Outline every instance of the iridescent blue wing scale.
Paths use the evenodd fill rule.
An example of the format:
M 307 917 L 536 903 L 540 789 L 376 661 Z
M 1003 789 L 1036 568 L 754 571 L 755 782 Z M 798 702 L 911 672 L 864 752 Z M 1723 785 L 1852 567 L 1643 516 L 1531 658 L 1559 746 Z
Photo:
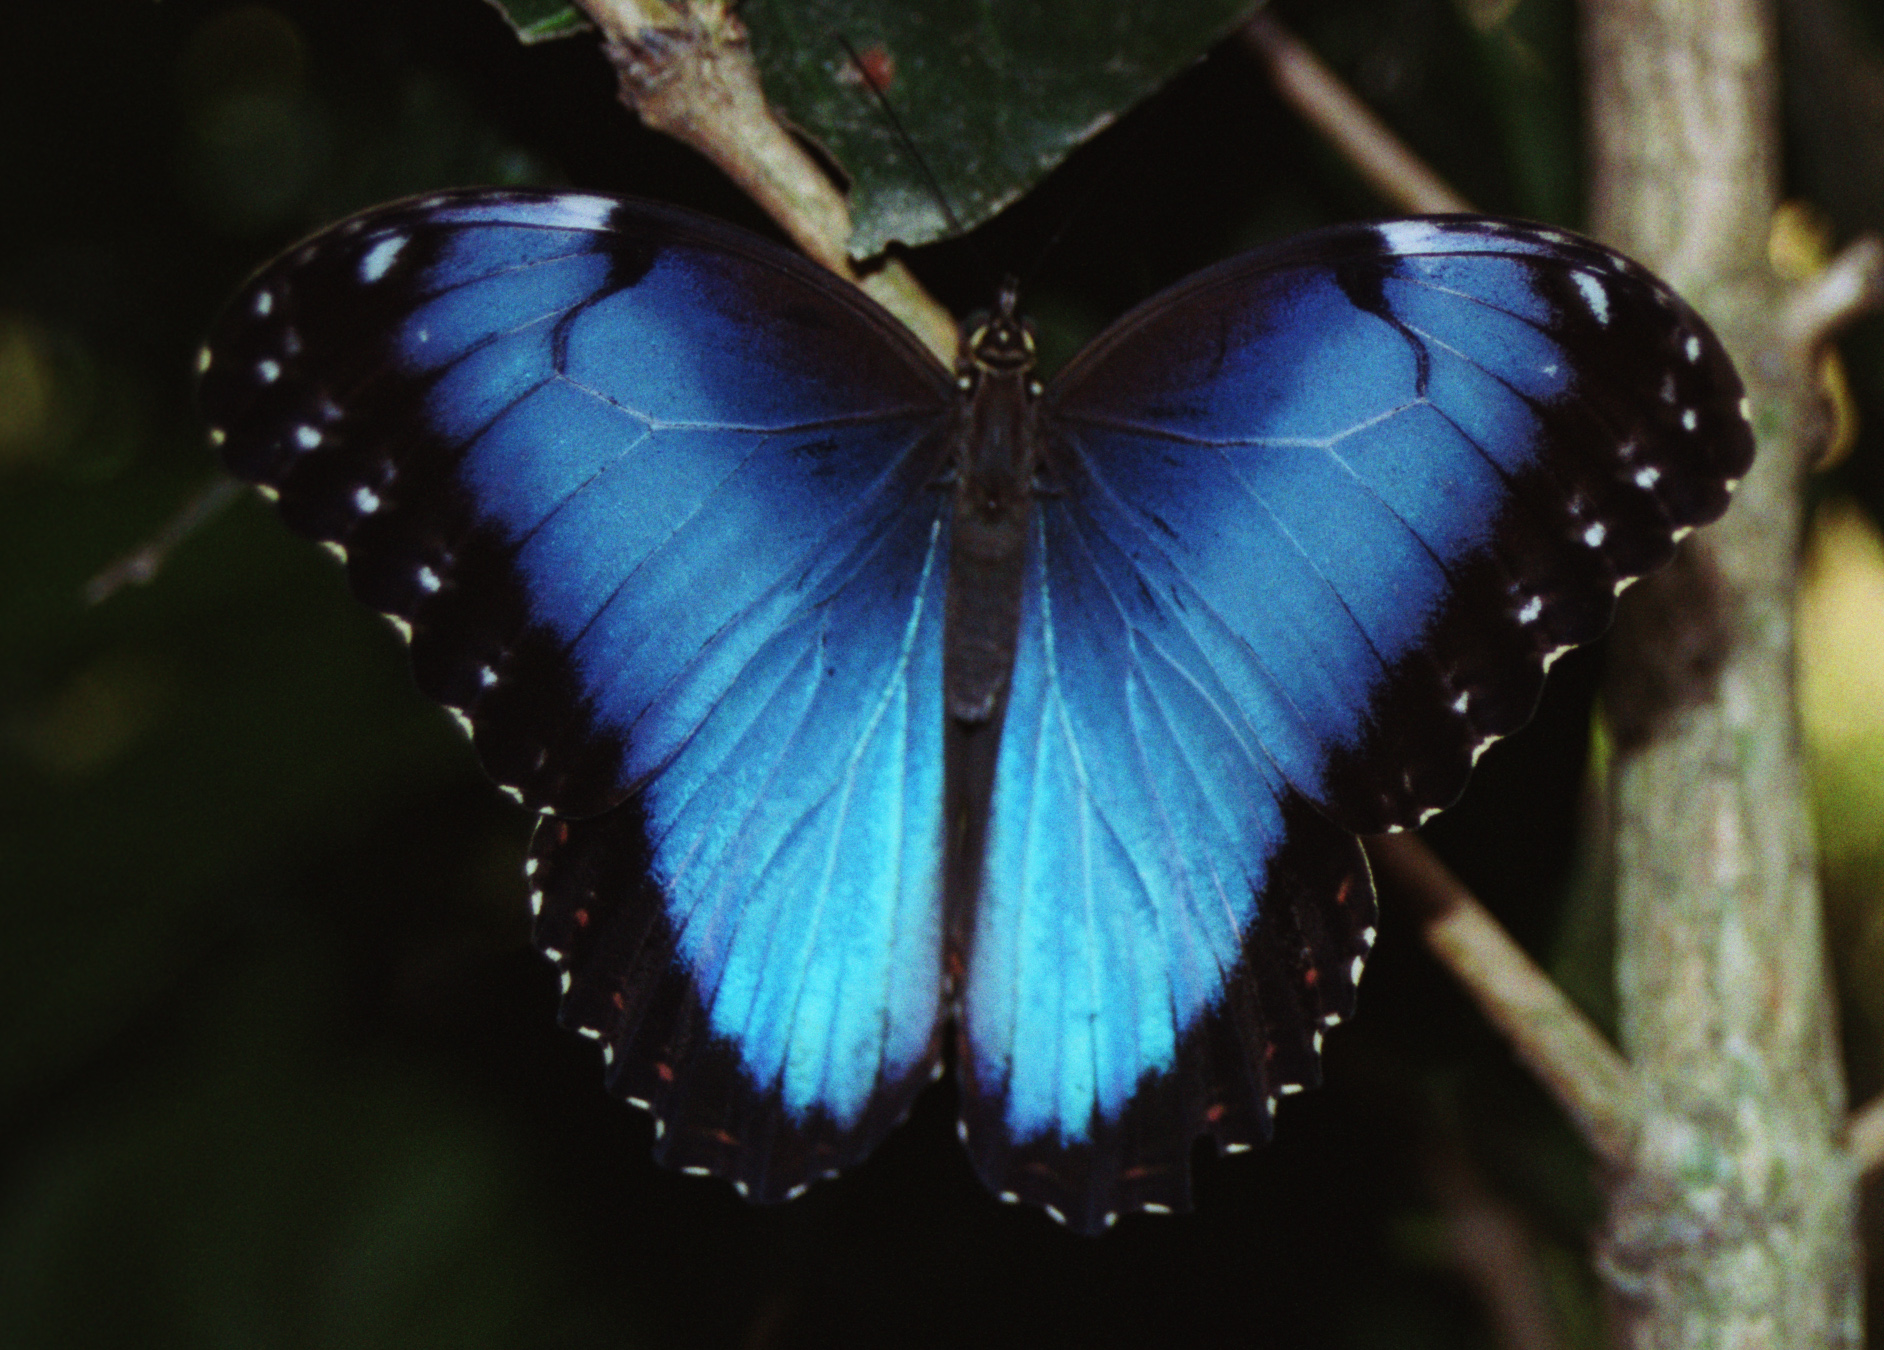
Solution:
M 1090 1232 L 1125 1210 L 1187 1206 L 1190 1141 L 1208 1133 L 1225 1149 L 1265 1139 L 1277 1097 L 1317 1081 L 1321 1030 L 1347 1016 L 1374 931 L 1374 897 L 1355 834 L 1407 827 L 1455 798 L 1484 745 L 1528 720 L 1554 655 L 1603 631 L 1621 585 L 1667 560 L 1682 532 L 1719 515 L 1753 451 L 1740 384 L 1719 344 L 1694 312 L 1634 264 L 1585 240 L 1503 221 L 1443 218 L 1327 230 L 1204 272 L 1126 317 L 1059 376 L 1041 402 L 1045 461 L 962 1003 L 965 1137 L 988 1184 Z
M 782 249 L 686 212 L 599 197 L 489 192 L 452 194 L 370 212 L 316 237 L 259 274 L 233 304 L 205 349 L 201 401 L 230 469 L 276 496 L 290 524 L 343 552 L 353 589 L 407 631 L 420 686 L 460 714 L 490 774 L 545 816 L 531 850 L 538 942 L 564 969 L 563 1021 L 602 1042 L 613 1088 L 654 1113 L 666 1162 L 724 1174 L 754 1198 L 780 1198 L 864 1155 L 935 1072 L 943 1012 L 941 654 L 948 494 L 934 486 L 945 470 L 956 395 L 947 375 L 890 317 Z

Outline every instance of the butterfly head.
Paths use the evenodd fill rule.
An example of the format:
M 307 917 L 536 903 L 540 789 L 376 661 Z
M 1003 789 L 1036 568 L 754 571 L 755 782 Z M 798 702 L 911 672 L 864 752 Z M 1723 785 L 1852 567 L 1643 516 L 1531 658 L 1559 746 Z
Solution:
M 1002 286 L 995 309 L 991 312 L 973 316 L 965 326 L 959 373 L 967 377 L 994 375 L 1023 380 L 1033 370 L 1036 360 L 1033 326 L 1018 314 L 1018 284 L 1010 277 Z

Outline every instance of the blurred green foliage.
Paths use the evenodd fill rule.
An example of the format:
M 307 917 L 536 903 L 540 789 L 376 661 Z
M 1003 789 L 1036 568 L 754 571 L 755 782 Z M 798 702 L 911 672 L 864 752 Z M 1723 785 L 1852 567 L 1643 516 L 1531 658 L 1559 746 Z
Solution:
M 0 1345 L 35 1346 L 1220 1344 L 1339 1347 L 1490 1344 L 1445 1245 L 1432 1159 L 1457 1156 L 1526 1215 L 1573 1345 L 1597 1343 L 1583 1238 L 1598 1215 L 1583 1156 L 1567 1129 L 1390 909 L 1356 1022 L 1330 1041 L 1329 1087 L 1290 1101 L 1269 1150 L 1200 1167 L 1198 1217 L 1130 1220 L 1104 1241 L 1083 1243 L 985 1197 L 953 1139 L 946 1082 L 866 1167 L 786 1208 L 750 1210 L 719 1185 L 656 1171 L 645 1120 L 604 1095 L 592 1047 L 555 1029 L 553 975 L 529 952 L 520 860 L 529 822 L 488 789 L 446 717 L 415 694 L 396 638 L 350 600 L 332 563 L 247 498 L 178 548 L 153 583 L 87 608 L 84 583 L 155 532 L 214 472 L 188 397 L 191 357 L 217 306 L 246 272 L 307 231 L 374 201 L 455 183 L 569 183 L 673 199 L 766 229 L 748 204 L 683 150 L 641 131 L 613 102 L 613 75 L 585 39 L 525 48 L 490 8 L 463 0 L 169 1 L 99 14 L 83 6 L 30 6 L 0 48 L 11 210 L 0 214 L 0 1257 Z M 1346 167 L 1281 109 L 1238 49 L 1212 50 L 978 234 L 912 256 L 925 281 L 961 313 L 992 294 L 982 257 L 1019 271 L 1052 360 L 1152 290 L 1252 242 L 1380 209 Z M 1572 0 L 1303 0 L 1278 7 L 1445 174 L 1483 207 L 1576 223 L 1580 183 Z M 1601 1011 L 1607 924 L 1601 868 L 1578 858 L 1595 657 L 1561 664 L 1537 726 L 1489 755 L 1467 800 L 1431 831 L 1470 883 Z M 1884 1086 L 1884 1019 L 1876 759 L 1819 759 L 1828 835 L 1850 842 L 1831 871 L 1859 1094 Z M 1878 511 L 1884 338 L 1874 325 L 1846 347 L 1864 431 L 1826 488 Z M 898 30 L 898 72 L 945 69 L 947 55 Z M 1860 22 L 1836 49 L 1846 79 L 1878 69 Z M 1835 138 L 1793 190 L 1831 201 Z M 1848 192 L 1839 230 L 1882 225 Z M 1823 71 L 1794 44 L 1806 88 Z

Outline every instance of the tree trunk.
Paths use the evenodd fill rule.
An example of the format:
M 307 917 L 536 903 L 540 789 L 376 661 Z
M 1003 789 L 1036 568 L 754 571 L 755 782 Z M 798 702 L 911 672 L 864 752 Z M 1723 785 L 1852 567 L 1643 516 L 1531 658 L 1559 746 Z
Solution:
M 1839 1141 L 1846 1105 L 1793 700 L 1793 626 L 1803 477 L 1820 425 L 1806 359 L 1780 323 L 1786 296 L 1764 255 L 1779 184 L 1774 18 L 1767 0 L 1584 0 L 1584 53 L 1589 82 L 1594 232 L 1659 271 L 1713 323 L 1747 379 L 1759 456 L 1725 519 L 1688 541 L 1677 564 L 1627 595 L 1615 636 L 1605 707 L 1615 741 L 1612 781 L 1617 871 L 1618 979 L 1623 1049 L 1645 1085 L 1643 1124 L 1630 1168 L 1608 1179 L 1609 1217 L 1598 1247 L 1619 1347 L 1856 1348 L 1862 1338 L 1855 1171 Z

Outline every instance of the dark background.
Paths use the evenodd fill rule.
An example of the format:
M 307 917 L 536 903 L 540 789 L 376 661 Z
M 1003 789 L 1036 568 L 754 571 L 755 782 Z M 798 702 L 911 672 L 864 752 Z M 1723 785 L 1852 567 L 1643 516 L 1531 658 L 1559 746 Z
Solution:
M 605 1096 L 593 1046 L 555 1029 L 553 973 L 530 949 L 520 867 L 529 821 L 488 786 L 447 717 L 415 693 L 395 635 L 346 597 L 340 571 L 246 496 L 178 548 L 154 583 L 87 607 L 84 582 L 149 537 L 214 474 L 190 401 L 190 359 L 218 304 L 253 267 L 306 231 L 381 199 L 459 183 L 555 182 L 677 200 L 766 230 L 754 208 L 688 152 L 644 131 L 613 100 L 613 76 L 587 39 L 523 49 L 491 8 L 464 0 L 164 4 L 14 6 L 0 44 L 7 205 L 0 212 L 0 1343 L 9 1346 L 635 1346 L 1040 1345 L 1491 1346 L 1477 1303 L 1456 1270 L 1446 1216 L 1462 1185 L 1485 1188 L 1521 1214 L 1569 1345 L 1597 1344 L 1596 1286 L 1585 1257 L 1598 1197 L 1573 1135 L 1425 952 L 1391 893 L 1357 1021 L 1330 1039 L 1326 1088 L 1289 1101 L 1267 1151 L 1200 1163 L 1196 1217 L 1128 1219 L 1103 1240 L 1080 1240 L 982 1193 L 952 1135 L 952 1086 L 939 1083 L 871 1162 L 788 1207 L 750 1209 L 721 1184 L 656 1170 L 647 1119 Z M 912 255 L 913 266 L 958 314 L 985 304 L 999 270 L 1016 270 L 1057 354 L 1157 287 L 1255 241 L 1386 209 L 1270 96 L 1255 65 L 1232 45 L 1213 52 L 977 237 Z M 1472 200 L 1489 209 L 1578 224 L 1578 87 L 1570 0 L 1306 0 L 1278 6 Z M 1427 832 L 1512 929 L 1600 1017 L 1609 1017 L 1601 870 L 1578 863 L 1598 650 L 1560 663 L 1535 727 L 1488 755 L 1465 801 Z M 1828 210 L 1835 239 L 1880 223 L 1884 118 L 1877 8 L 1813 0 L 1787 8 L 1791 190 Z M 1855 1095 L 1880 1085 L 1866 967 L 1846 961 Z M 1884 503 L 1875 415 L 1853 454 L 1814 489 Z M 1884 340 L 1873 323 L 1846 347 L 1860 410 L 1884 403 Z M 1870 877 L 1831 877 L 1838 934 L 1866 929 L 1878 906 Z

